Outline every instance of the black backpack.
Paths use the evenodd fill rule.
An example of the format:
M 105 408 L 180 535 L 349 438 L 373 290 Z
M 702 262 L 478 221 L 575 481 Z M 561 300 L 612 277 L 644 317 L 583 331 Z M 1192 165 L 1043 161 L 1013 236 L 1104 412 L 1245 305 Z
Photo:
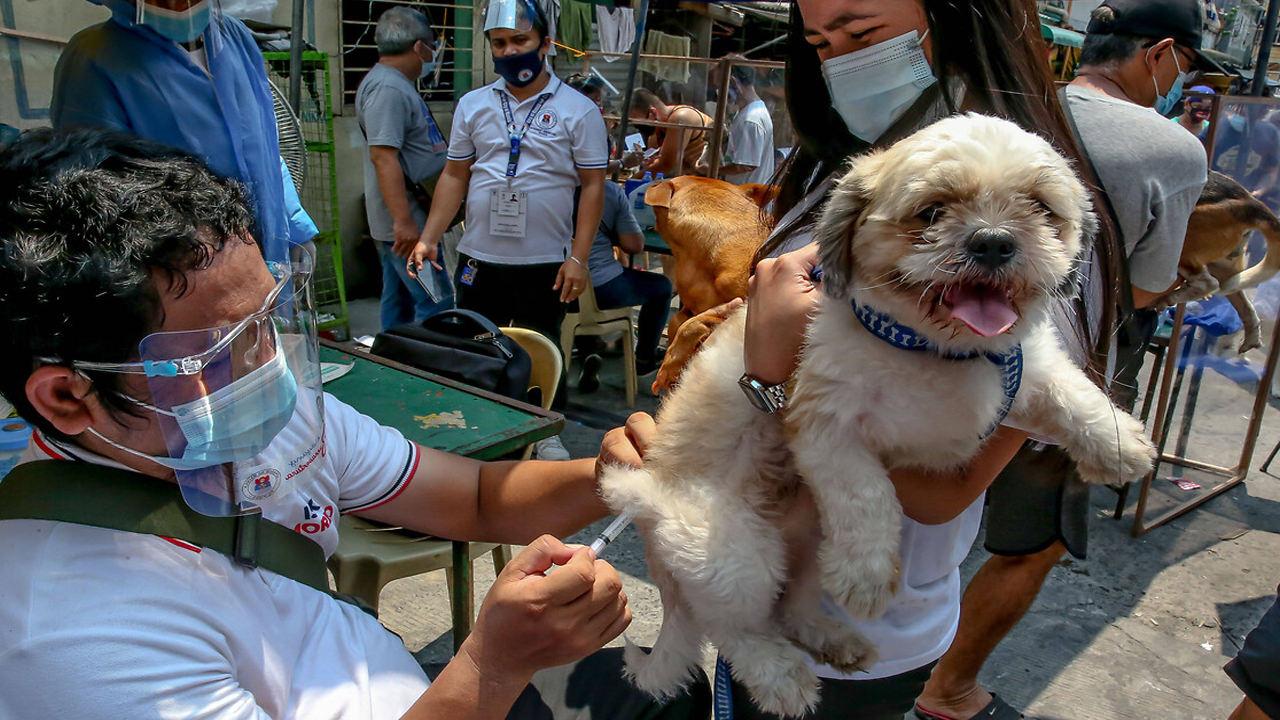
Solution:
M 400 325 L 377 335 L 371 350 L 374 354 L 425 371 L 518 400 L 526 401 L 532 365 L 530 358 L 522 347 L 484 316 L 470 310 L 457 309 L 441 312 L 418 324 Z

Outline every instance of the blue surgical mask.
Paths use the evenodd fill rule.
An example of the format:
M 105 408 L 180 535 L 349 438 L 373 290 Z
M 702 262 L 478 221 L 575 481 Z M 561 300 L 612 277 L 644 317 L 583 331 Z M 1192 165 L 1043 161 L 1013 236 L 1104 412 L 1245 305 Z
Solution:
M 137 4 L 137 14 L 136 23 L 147 26 L 160 35 L 178 44 L 191 43 L 201 36 L 210 23 L 210 0 L 203 0 L 182 11 L 176 11 L 145 4 L 144 0 L 134 0 Z
M 441 60 L 441 49 L 438 41 L 431 46 L 432 53 L 432 57 L 430 61 L 424 61 L 419 74 L 419 79 L 425 79 L 429 76 L 434 73 L 436 69 L 440 66 Z
M 131 398 L 133 403 L 174 419 L 186 440 L 186 446 L 180 458 L 147 455 L 107 439 L 91 428 L 89 432 L 118 449 L 175 470 L 193 470 L 247 460 L 262 453 L 293 416 L 297 399 L 297 383 L 282 352 L 277 352 L 275 358 L 249 373 L 208 395 L 168 410 Z
M 494 58 L 495 71 L 511 85 L 518 88 L 526 87 L 539 77 L 545 64 L 539 47 L 524 53 Z
M 1168 92 L 1162 95 L 1159 90 L 1154 73 L 1152 79 L 1156 94 L 1156 102 L 1154 108 L 1160 115 L 1167 115 L 1172 112 L 1177 103 L 1181 99 L 1184 85 L 1189 73 L 1182 70 L 1178 58 L 1178 52 L 1171 50 L 1178 73 Z
M 868 143 L 876 141 L 936 80 L 921 47 L 924 37 L 913 31 L 861 50 L 823 61 L 822 69 L 833 105 L 853 135 Z

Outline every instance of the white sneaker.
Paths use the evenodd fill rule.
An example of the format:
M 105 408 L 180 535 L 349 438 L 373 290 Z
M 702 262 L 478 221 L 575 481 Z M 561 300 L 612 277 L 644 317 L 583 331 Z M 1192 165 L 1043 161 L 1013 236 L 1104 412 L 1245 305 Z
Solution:
M 563 444 L 559 436 L 554 436 L 536 442 L 534 448 L 534 457 L 540 460 L 563 461 L 571 459 L 571 456 Z

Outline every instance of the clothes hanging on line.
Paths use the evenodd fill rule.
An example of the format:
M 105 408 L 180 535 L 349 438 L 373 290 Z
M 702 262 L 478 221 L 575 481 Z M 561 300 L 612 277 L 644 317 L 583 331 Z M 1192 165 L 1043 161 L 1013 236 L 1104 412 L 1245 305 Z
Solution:
M 558 20 L 558 28 L 559 36 L 555 38 L 564 45 L 586 51 L 590 46 L 592 35 L 592 23 L 594 19 L 594 9 L 591 4 L 582 0 L 560 0 L 560 12 Z
M 558 22 L 561 11 L 561 4 L 560 0 L 538 0 L 539 7 L 547 18 L 549 35 L 554 40 L 560 40 L 558 32 Z M 554 57 L 557 53 L 557 48 L 553 44 L 548 54 Z
M 598 34 L 601 50 L 608 53 L 625 53 L 629 51 L 636 39 L 636 23 L 633 9 L 626 8 L 608 8 L 598 5 L 595 9 Z M 619 60 L 621 56 L 606 56 L 604 61 L 611 62 Z
M 690 37 L 669 34 L 653 30 L 648 30 L 644 39 L 642 47 L 645 54 L 683 56 L 687 57 L 691 54 L 692 41 Z M 681 83 L 687 82 L 690 75 L 690 66 L 687 61 L 646 59 L 641 60 L 639 69 L 653 75 L 659 80 Z

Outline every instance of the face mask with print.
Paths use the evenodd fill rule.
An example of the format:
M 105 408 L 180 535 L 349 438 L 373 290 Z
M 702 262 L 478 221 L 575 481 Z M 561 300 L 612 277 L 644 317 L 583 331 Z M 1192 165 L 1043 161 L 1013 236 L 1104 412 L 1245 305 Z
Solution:
M 1162 95 L 1159 90 L 1158 83 L 1153 73 L 1152 80 L 1156 95 L 1155 110 L 1161 115 L 1167 115 L 1173 110 L 1177 103 L 1181 99 L 1184 85 L 1189 73 L 1182 70 L 1178 57 L 1178 53 L 1171 48 L 1174 60 L 1178 73 L 1168 92 Z
M 526 52 L 502 57 L 494 58 L 495 71 L 509 84 L 518 88 L 522 88 L 531 84 L 541 74 L 544 63 L 539 47 Z
M 210 0 L 203 0 L 182 11 L 171 10 L 147 4 L 142 0 L 135 0 L 137 8 L 136 24 L 147 26 L 160 35 L 178 44 L 189 44 L 201 36 L 210 23 Z
M 921 47 L 924 38 L 914 31 L 857 51 L 823 61 L 822 70 L 833 105 L 853 135 L 868 143 L 876 141 L 936 80 Z

